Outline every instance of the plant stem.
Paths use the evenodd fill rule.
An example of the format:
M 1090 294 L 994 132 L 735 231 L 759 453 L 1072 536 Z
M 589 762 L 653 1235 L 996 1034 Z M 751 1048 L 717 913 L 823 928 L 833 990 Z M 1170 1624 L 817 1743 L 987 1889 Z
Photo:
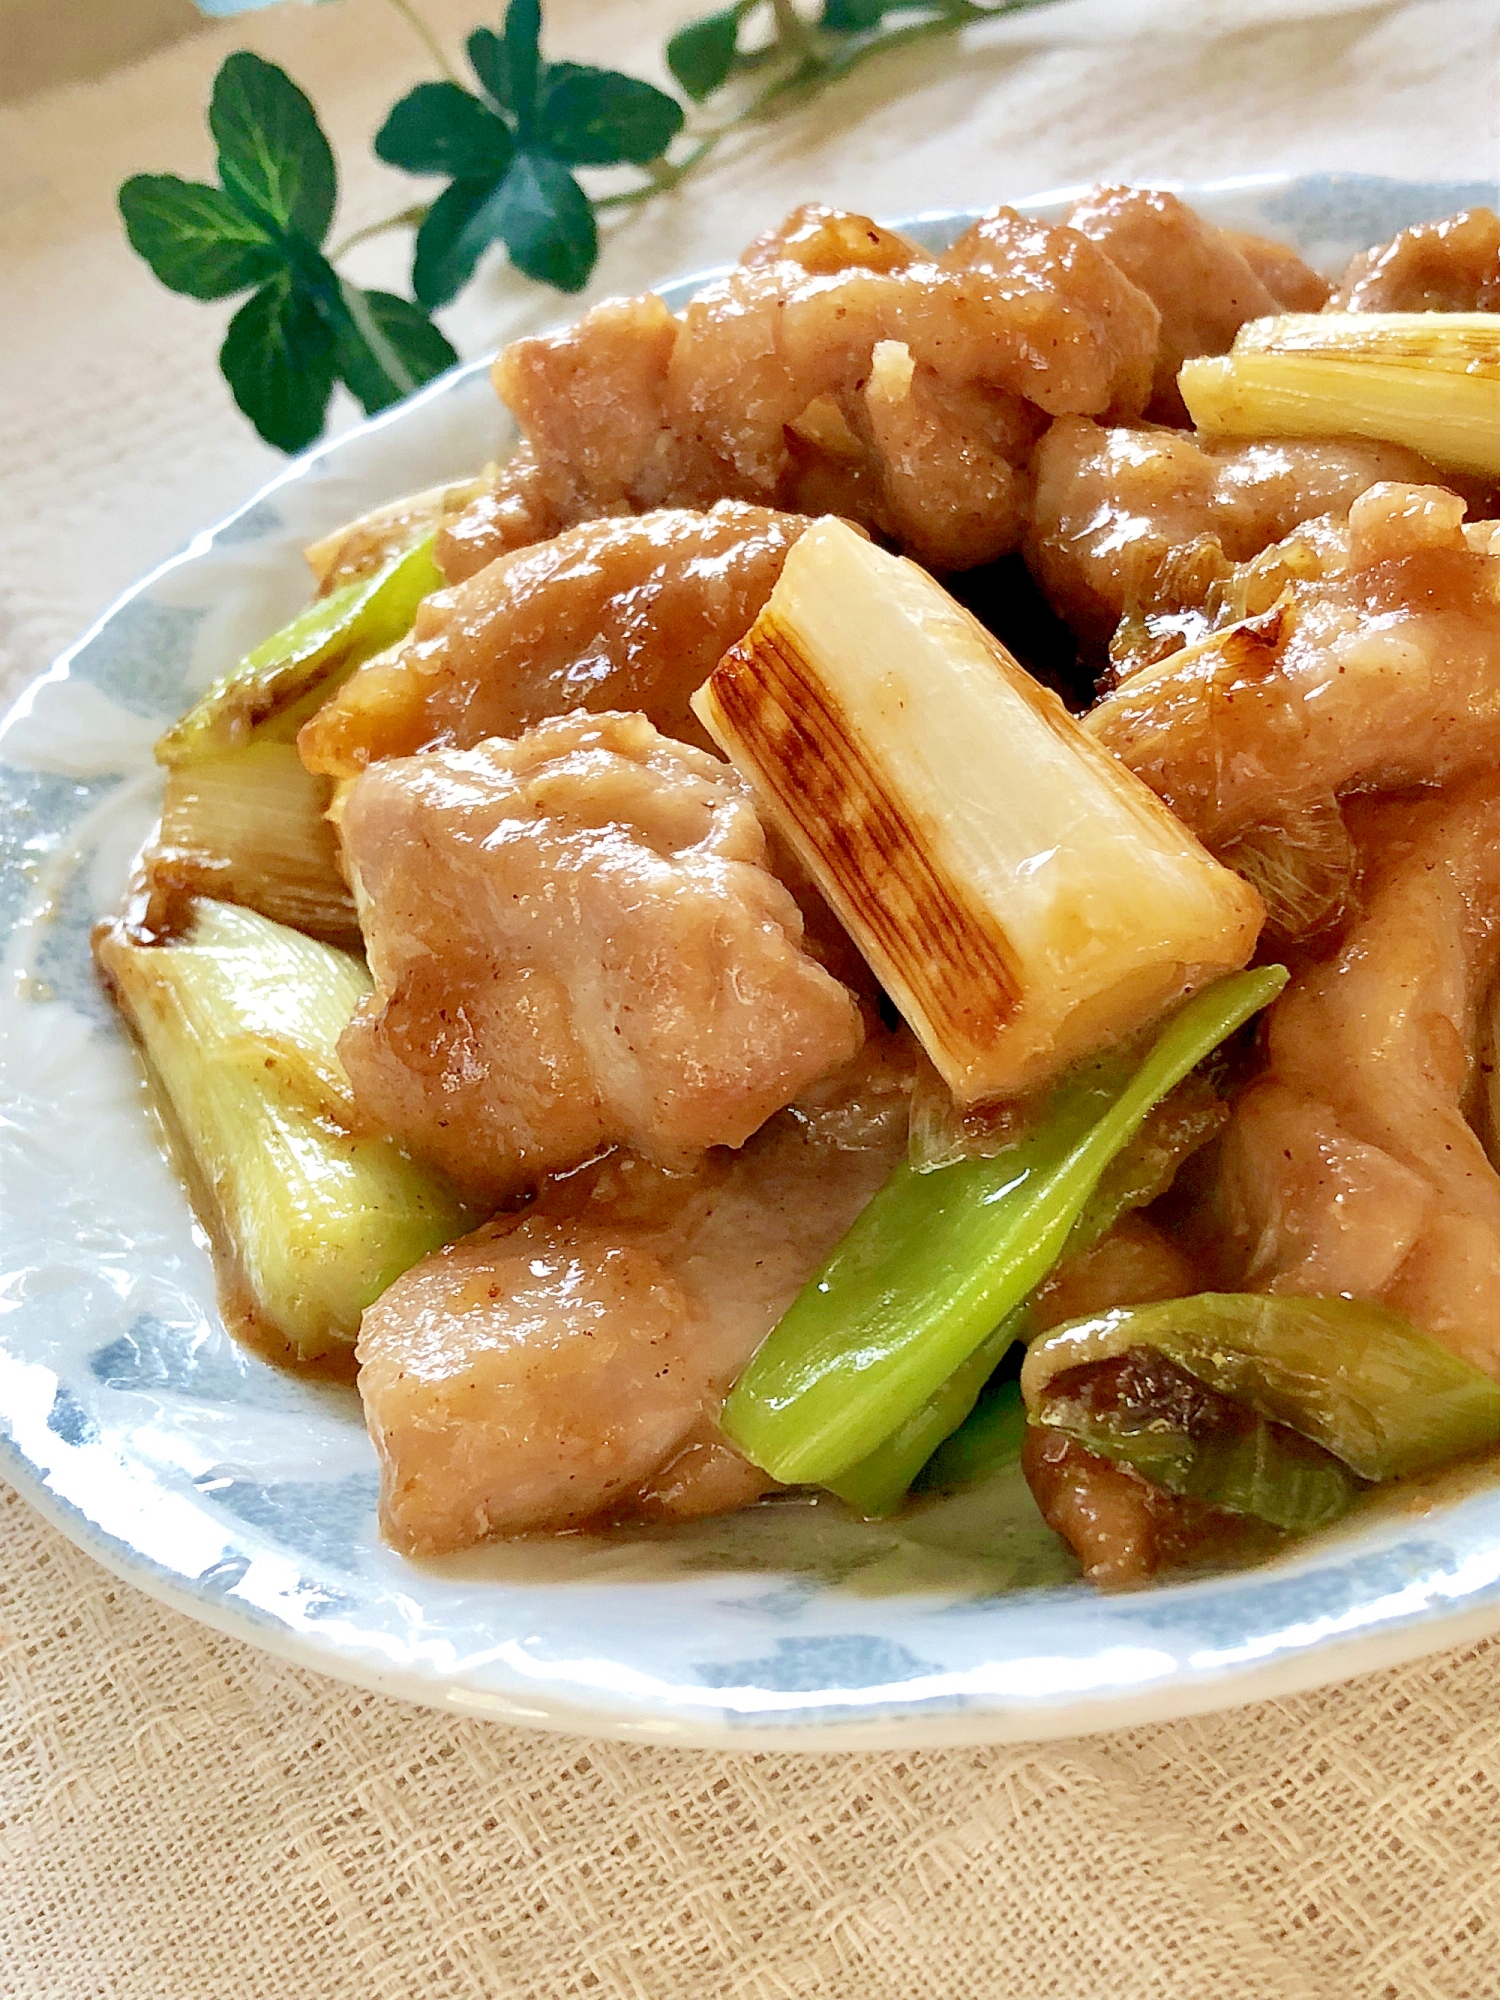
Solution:
M 418 204 L 360 228 L 352 232 L 326 253 L 331 261 L 336 261 L 357 245 L 396 228 L 417 227 L 424 221 L 429 211 L 429 204 Z
M 638 205 L 656 195 L 674 188 L 703 161 L 734 128 L 732 124 L 727 124 L 699 138 L 679 162 L 673 163 L 662 161 L 652 162 L 645 170 L 651 177 L 635 187 L 594 200 L 593 205 L 596 212 Z
M 797 10 L 792 0 L 771 0 L 776 26 L 776 39 L 785 51 L 805 62 L 816 61 L 817 51 L 810 27 Z
M 426 48 L 443 78 L 461 86 L 461 80 L 430 27 L 422 18 L 410 0 L 389 0 L 389 3 Z

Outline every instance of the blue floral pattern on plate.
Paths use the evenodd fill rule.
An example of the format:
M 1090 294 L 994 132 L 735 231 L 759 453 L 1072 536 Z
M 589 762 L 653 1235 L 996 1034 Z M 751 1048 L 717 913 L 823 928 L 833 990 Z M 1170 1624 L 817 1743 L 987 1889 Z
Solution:
M 72 1538 L 117 1572 L 204 1621 L 350 1681 L 469 1713 L 660 1741 L 817 1748 L 1022 1739 L 1174 1715 L 1315 1683 L 1469 1637 L 1500 1623 L 1500 1482 L 1454 1476 L 1409 1505 L 1368 1514 L 1263 1569 L 1109 1599 L 1082 1586 L 1022 1495 L 976 1518 L 973 1499 L 930 1507 L 899 1523 L 867 1528 L 828 1505 L 785 1502 L 712 1524 L 495 1547 L 441 1564 L 411 1565 L 379 1544 L 373 1460 L 353 1393 L 282 1376 L 231 1342 L 218 1321 L 206 1246 L 156 1142 L 133 1057 L 97 992 L 87 951 L 90 918 L 113 905 L 158 799 L 153 737 L 225 665 L 293 612 L 306 592 L 300 546 L 378 500 L 467 472 L 509 441 L 482 362 L 456 369 L 413 400 L 295 462 L 248 506 L 139 585 L 19 701 L 0 733 L 0 1192 L 0 1468 Z M 1296 239 L 1326 268 L 1402 226 L 1496 194 L 1492 188 L 1323 175 L 1234 181 L 1186 191 L 1218 222 Z M 951 242 L 969 216 L 946 212 L 910 224 L 933 248 Z M 1065 190 L 1023 205 L 1057 216 Z M 700 279 L 666 290 L 679 306 Z

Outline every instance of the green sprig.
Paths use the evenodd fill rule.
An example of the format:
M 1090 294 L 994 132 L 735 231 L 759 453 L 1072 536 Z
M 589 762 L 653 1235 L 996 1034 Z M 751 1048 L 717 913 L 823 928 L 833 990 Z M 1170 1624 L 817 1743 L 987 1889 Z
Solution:
M 502 36 L 483 28 L 472 33 L 466 47 L 478 92 L 447 82 L 420 84 L 396 104 L 374 141 L 377 157 L 407 172 L 450 177 L 418 229 L 413 270 L 414 294 L 429 309 L 447 303 L 466 285 L 484 251 L 503 241 L 513 264 L 529 276 L 570 293 L 583 287 L 599 252 L 595 210 L 572 169 L 629 164 L 643 166 L 660 158 L 684 124 L 678 100 L 644 82 L 610 70 L 543 60 L 539 44 L 541 21 L 537 0 L 510 0 Z
M 301 449 L 321 433 L 335 381 L 342 380 L 369 414 L 400 400 L 458 357 L 418 304 L 386 292 L 361 290 L 340 277 L 322 251 L 336 203 L 337 173 L 333 155 L 309 99 L 280 68 L 247 51 L 229 56 L 215 80 L 208 121 L 217 149 L 218 187 L 169 176 L 137 176 L 123 184 L 118 199 L 130 242 L 168 288 L 202 299 L 222 298 L 253 288 L 227 329 L 219 364 L 240 408 L 267 441 L 288 452 Z

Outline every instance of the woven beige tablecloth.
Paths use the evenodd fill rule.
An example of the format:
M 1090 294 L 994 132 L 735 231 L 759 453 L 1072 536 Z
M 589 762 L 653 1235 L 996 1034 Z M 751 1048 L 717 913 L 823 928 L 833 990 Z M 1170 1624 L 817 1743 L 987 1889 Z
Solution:
M 582 1742 L 433 1715 L 283 1666 L 118 1584 L 0 1488 L 0 1995 L 12 2000 L 539 2000 L 742 1996 L 818 2000 L 1500 2000 L 1500 1641 L 1218 1717 L 1030 1748 L 830 1757 L 716 1755 Z M 977 36 L 964 59 L 931 50 L 861 76 L 610 236 L 595 291 L 618 290 L 723 258 L 796 199 L 819 196 L 889 214 L 1007 197 L 1081 179 L 1333 167 L 1464 177 L 1496 173 L 1500 106 L 1495 0 L 1342 5 L 1342 0 L 1074 0 Z M 344 227 L 404 204 L 409 185 L 371 162 L 366 143 L 386 105 L 424 72 L 422 52 L 383 0 L 343 0 L 326 8 L 285 7 L 197 34 L 133 69 L 26 101 L 6 115 L 1 640 L 4 691 L 44 665 L 123 586 L 245 495 L 277 462 L 237 419 L 212 363 L 227 311 L 169 297 L 122 247 L 111 190 L 130 171 L 206 171 L 201 109 L 217 61 L 241 44 L 280 59 L 315 94 L 345 164 Z M 552 52 L 647 71 L 692 0 L 550 0 Z M 555 299 L 489 272 L 447 322 L 466 352 L 558 314 Z M 430 0 L 449 45 L 484 15 L 479 0 Z M 357 275 L 399 281 L 401 251 L 376 244 Z

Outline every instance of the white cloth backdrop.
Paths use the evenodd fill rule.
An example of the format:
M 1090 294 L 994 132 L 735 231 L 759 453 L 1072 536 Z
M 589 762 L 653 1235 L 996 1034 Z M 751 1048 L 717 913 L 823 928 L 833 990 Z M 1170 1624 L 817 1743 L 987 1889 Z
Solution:
M 1495 2000 L 1500 1993 L 1500 1646 L 1490 1644 L 1317 1694 L 1194 1722 L 1030 1749 L 812 1759 L 712 1755 L 577 1743 L 433 1716 L 276 1665 L 115 1583 L 8 1494 L 0 1517 L 0 1995 L 19 2000 L 427 2000 L 738 1996 L 783 2000 L 1033 2000 Z M 1500 81 L 1494 0 L 1067 0 L 1060 5 L 873 68 L 632 217 L 608 237 L 594 295 L 721 260 L 796 200 L 818 197 L 887 214 L 1001 199 L 1079 180 L 1324 168 L 1480 178 L 1500 166 Z M 132 171 L 207 172 L 202 112 L 213 72 L 229 48 L 249 45 L 285 64 L 317 101 L 344 165 L 344 230 L 405 204 L 411 184 L 372 162 L 367 142 L 389 102 L 426 72 L 424 53 L 383 0 L 245 16 L 114 75 L 22 104 L 5 118 L 0 690 L 37 671 L 132 579 L 246 495 L 277 463 L 237 417 L 213 363 L 227 313 L 165 294 L 123 245 L 112 190 Z M 692 0 L 551 0 L 550 52 L 649 73 Z M 466 353 L 558 316 L 558 302 L 495 267 L 447 317 Z M 479 0 L 428 0 L 450 47 L 484 17 Z M 392 242 L 359 252 L 366 282 L 402 280 L 402 250 Z

